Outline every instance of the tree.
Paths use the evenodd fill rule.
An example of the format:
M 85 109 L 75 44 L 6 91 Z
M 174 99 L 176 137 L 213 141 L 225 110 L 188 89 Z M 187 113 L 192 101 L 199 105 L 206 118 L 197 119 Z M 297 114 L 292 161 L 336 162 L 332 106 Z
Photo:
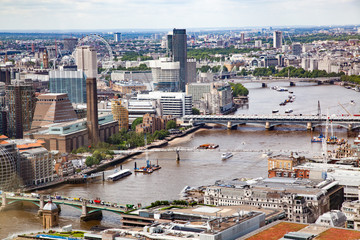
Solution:
M 171 120 L 167 122 L 166 126 L 166 130 L 173 129 L 177 127 L 176 122 L 177 121 Z
M 144 118 L 140 117 L 136 119 L 135 119 L 132 124 L 131 127 L 132 130 L 136 130 L 136 126 L 143 123 L 143 119 Z
M 85 163 L 87 166 L 91 166 L 94 165 L 94 158 L 92 156 L 88 156 L 85 161 Z
M 192 108 L 192 114 L 195 115 L 200 115 L 200 110 L 196 108 Z

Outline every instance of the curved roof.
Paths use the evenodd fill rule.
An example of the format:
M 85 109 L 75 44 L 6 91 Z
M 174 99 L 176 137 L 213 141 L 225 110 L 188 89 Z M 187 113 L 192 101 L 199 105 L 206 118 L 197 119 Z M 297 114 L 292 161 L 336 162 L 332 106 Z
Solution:
M 50 201 L 47 203 L 46 203 L 43 209 L 43 210 L 47 210 L 52 211 L 58 209 L 56 205 L 57 204 L 55 204 Z

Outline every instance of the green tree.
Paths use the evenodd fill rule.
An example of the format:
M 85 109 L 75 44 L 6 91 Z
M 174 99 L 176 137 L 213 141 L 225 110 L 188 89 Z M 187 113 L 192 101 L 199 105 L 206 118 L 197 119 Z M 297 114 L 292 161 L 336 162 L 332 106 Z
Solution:
M 196 108 L 192 108 L 192 114 L 195 115 L 200 115 L 200 110 Z
M 132 124 L 131 127 L 132 130 L 135 130 L 137 125 L 142 124 L 143 123 L 143 119 L 144 118 L 140 117 L 136 119 L 135 119 Z
M 166 130 L 173 129 L 177 127 L 176 122 L 175 120 L 171 120 L 167 122 L 166 126 Z
M 91 166 L 94 165 L 94 158 L 92 156 L 88 156 L 85 161 L 85 163 L 87 166 Z

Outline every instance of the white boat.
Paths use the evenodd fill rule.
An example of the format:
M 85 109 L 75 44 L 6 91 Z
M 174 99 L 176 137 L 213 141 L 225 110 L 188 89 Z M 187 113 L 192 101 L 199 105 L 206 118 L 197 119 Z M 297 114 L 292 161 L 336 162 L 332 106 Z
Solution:
M 108 181 L 116 181 L 122 178 L 132 174 L 132 173 L 129 169 L 126 169 L 118 171 L 113 174 L 112 174 L 109 176 L 107 178 Z
M 234 155 L 230 152 L 225 152 L 227 153 L 222 153 L 222 157 L 221 155 L 222 160 L 225 160 L 232 157 Z
M 287 109 L 289 110 L 285 110 L 285 113 L 292 113 L 294 111 L 291 109 Z
M 279 111 L 277 108 L 276 110 L 272 110 L 272 113 L 278 113 Z

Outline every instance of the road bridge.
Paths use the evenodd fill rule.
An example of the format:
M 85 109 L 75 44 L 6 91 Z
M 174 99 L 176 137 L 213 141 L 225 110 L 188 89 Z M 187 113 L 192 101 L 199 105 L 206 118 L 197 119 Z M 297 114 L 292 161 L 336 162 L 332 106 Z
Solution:
M 186 115 L 181 118 L 184 124 L 198 125 L 211 123 L 214 124 L 220 124 L 225 126 L 230 130 L 238 125 L 249 124 L 256 124 L 265 126 L 266 129 L 271 129 L 278 125 L 296 125 L 305 126 L 308 130 L 312 130 L 314 127 L 319 126 L 326 125 L 326 121 L 331 121 L 333 125 L 338 126 L 352 130 L 360 127 L 360 116 L 332 116 L 328 117 L 325 115 L 320 116 L 314 115 L 283 115 L 274 114 L 270 115 Z
M 51 198 L 52 202 L 57 205 L 65 205 L 70 206 L 82 213 L 81 214 L 80 219 L 85 221 L 95 219 L 99 219 L 102 215 L 102 211 L 106 211 L 113 212 L 120 215 L 125 213 L 128 210 L 126 205 L 115 203 L 106 203 L 100 204 L 92 203 L 91 204 L 89 200 L 77 198 L 65 198 L 59 199 L 55 198 Z M 44 195 L 39 195 L 39 197 L 33 197 L 29 195 L 22 194 L 22 196 L 17 196 L 20 194 L 14 193 L 7 193 L 3 192 L 1 195 L 1 204 L 0 211 L 4 211 L 20 203 L 25 202 L 30 202 L 38 207 L 40 216 L 45 205 L 50 199 L 46 200 Z
M 263 87 L 267 87 L 267 84 L 275 82 L 289 82 L 289 86 L 295 86 L 297 82 L 313 82 L 319 84 L 317 85 L 328 84 L 333 84 L 338 81 L 340 81 L 340 77 L 317 78 L 274 78 L 264 77 L 262 78 L 250 78 L 252 79 L 246 78 L 234 78 L 228 79 L 231 81 L 243 83 L 261 83 Z

